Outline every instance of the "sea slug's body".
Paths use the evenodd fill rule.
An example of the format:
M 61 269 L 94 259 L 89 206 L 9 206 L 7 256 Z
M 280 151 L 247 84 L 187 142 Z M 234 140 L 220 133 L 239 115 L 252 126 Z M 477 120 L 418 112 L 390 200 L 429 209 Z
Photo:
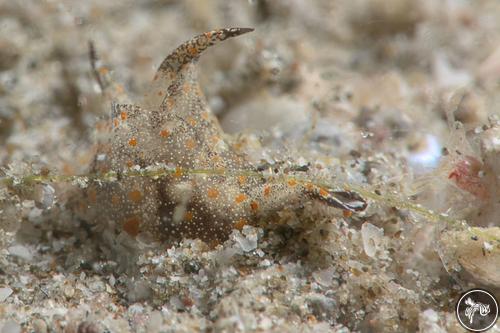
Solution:
M 244 172 L 257 173 L 256 169 L 227 143 L 218 122 L 210 112 L 196 77 L 196 63 L 202 51 L 219 41 L 248 32 L 253 29 L 233 28 L 217 30 L 200 35 L 181 45 L 162 62 L 144 100 L 140 105 L 114 104 L 109 141 L 100 147 L 90 171 L 96 174 L 115 173 L 118 179 L 113 182 L 92 182 L 85 191 L 86 205 L 80 216 L 96 225 L 111 225 L 117 233 L 124 231 L 132 237 L 144 234 L 163 241 L 187 238 L 200 238 L 206 241 L 224 241 L 233 228 L 239 228 L 246 224 L 255 224 L 259 219 L 269 217 L 280 209 L 297 207 L 305 200 L 317 199 L 331 205 L 347 210 L 361 210 L 365 208 L 365 202 L 353 193 L 335 192 L 292 178 L 282 181 L 269 181 L 263 177 L 247 176 Z M 162 177 L 127 176 L 131 170 L 142 170 L 153 167 L 175 168 L 176 172 Z M 196 173 L 192 170 L 211 170 L 219 172 Z

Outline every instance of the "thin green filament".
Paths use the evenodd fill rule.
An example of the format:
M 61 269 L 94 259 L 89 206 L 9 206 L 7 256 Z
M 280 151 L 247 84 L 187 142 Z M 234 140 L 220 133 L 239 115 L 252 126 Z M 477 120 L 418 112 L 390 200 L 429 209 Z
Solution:
M 286 182 L 292 180 L 304 184 L 310 184 L 324 188 L 336 188 L 345 190 L 355 192 L 365 198 L 381 204 L 407 210 L 417 214 L 434 223 L 444 223 L 450 226 L 461 228 L 466 230 L 471 236 L 480 237 L 486 240 L 498 243 L 500 248 L 500 239 L 497 238 L 485 232 L 480 228 L 472 228 L 467 225 L 465 221 L 455 219 L 447 215 L 434 212 L 418 204 L 416 204 L 392 194 L 378 194 L 367 187 L 347 183 L 339 184 L 334 184 L 321 182 L 295 176 L 281 175 L 266 176 L 260 172 L 252 170 L 205 169 L 190 169 L 164 168 L 152 169 L 129 170 L 119 174 L 113 170 L 106 173 L 74 175 L 55 175 L 51 174 L 43 175 L 28 175 L 20 177 L 4 177 L 0 178 L 0 183 L 8 186 L 21 185 L 29 186 L 40 183 L 58 183 L 62 182 L 79 183 L 87 183 L 92 181 L 109 182 L 113 182 L 117 181 L 118 177 L 147 177 L 156 179 L 180 173 L 182 175 L 196 175 L 213 176 L 236 177 L 242 176 L 260 178 L 264 179 L 269 182 Z

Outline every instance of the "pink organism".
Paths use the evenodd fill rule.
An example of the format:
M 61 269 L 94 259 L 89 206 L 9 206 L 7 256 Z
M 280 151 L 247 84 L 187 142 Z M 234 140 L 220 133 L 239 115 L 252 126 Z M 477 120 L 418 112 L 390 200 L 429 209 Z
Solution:
M 489 193 L 483 178 L 480 176 L 483 169 L 483 164 L 476 158 L 472 156 L 465 156 L 456 162 L 453 169 L 448 175 L 448 179 L 452 180 L 456 185 L 459 188 L 472 194 L 478 198 L 486 201 L 489 197 Z

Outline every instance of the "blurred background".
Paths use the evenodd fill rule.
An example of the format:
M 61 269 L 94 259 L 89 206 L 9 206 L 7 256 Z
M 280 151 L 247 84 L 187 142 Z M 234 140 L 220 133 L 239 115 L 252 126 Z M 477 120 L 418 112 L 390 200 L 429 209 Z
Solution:
M 411 1 L 401 0 L 271 1 L 166 0 L 162 1 L 85 1 L 4 1 L 1 5 L 1 111 L 0 136 L 9 142 L 17 142 L 14 137 L 33 125 L 62 118 L 77 131 L 88 128 L 96 114 L 106 112 L 94 105 L 96 85 L 89 74 L 88 41 L 93 40 L 102 61 L 112 68 L 114 76 L 131 95 L 140 95 L 158 64 L 176 46 L 196 34 L 219 27 L 239 26 L 256 28 L 256 32 L 208 52 L 201 62 L 202 85 L 213 109 L 228 132 L 239 132 L 246 129 L 269 129 L 281 122 L 296 125 L 310 119 L 314 109 L 338 124 L 356 117 L 372 132 L 389 130 L 406 136 L 408 123 L 438 135 L 451 98 L 464 99 L 453 115 L 470 129 L 486 121 L 486 116 L 497 108 L 495 91 L 500 68 L 495 52 L 499 44 L 499 4 L 495 1 Z M 370 128 L 387 121 L 392 121 L 392 129 Z
M 412 169 L 418 173 L 437 167 L 440 151 L 448 139 L 450 121 L 459 120 L 468 131 L 486 123 L 489 115 L 497 113 L 498 95 L 497 83 L 500 72 L 499 3 L 493 0 L 464 1 L 354 0 L 281 1 L 165 0 L 161 1 L 5 1 L 0 4 L 0 137 L 8 149 L 0 150 L 0 161 L 4 164 L 38 156 L 61 169 L 64 161 L 73 160 L 73 151 L 86 145 L 97 117 L 106 115 L 108 111 L 99 98 L 99 89 L 89 70 L 88 41 L 94 41 L 101 62 L 110 68 L 114 79 L 121 83 L 132 99 L 142 95 L 155 70 L 164 57 L 180 43 L 199 33 L 221 27 L 255 27 L 255 32 L 207 52 L 201 62 L 201 85 L 212 109 L 228 133 L 269 133 L 290 143 L 313 142 L 313 149 L 324 149 L 340 157 L 360 148 L 403 151 Z M 78 164 L 70 163 L 65 169 L 78 169 Z M 75 145 L 68 150 L 63 145 Z

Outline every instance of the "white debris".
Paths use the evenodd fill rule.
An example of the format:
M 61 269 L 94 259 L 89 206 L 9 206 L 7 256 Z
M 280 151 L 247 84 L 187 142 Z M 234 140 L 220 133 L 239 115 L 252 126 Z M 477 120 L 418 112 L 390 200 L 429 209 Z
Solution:
M 422 173 L 426 171 L 431 170 L 437 167 L 439 163 L 441 156 L 441 150 L 442 148 L 437 138 L 433 135 L 427 134 L 423 139 L 423 140 L 416 151 L 410 153 L 408 157 L 408 162 L 417 173 Z
M 46 333 L 48 330 L 47 325 L 44 320 L 40 319 L 34 319 L 32 323 L 33 328 L 35 333 Z
M 243 229 L 242 233 L 235 231 L 233 234 L 234 239 L 236 242 L 244 252 L 248 252 L 252 251 L 256 249 L 258 244 L 258 229 L 252 227 L 246 226 Z
M 313 273 L 313 277 L 317 283 L 325 287 L 327 287 L 331 286 L 333 278 L 336 276 L 336 272 L 335 267 L 329 267 L 329 268 L 317 271 Z
M 147 325 L 147 332 L 150 333 L 155 333 L 159 332 L 162 324 L 163 320 L 161 313 L 158 311 L 153 311 L 149 317 L 149 321 Z
M 458 68 L 454 68 L 450 63 L 446 56 L 442 53 L 437 53 L 434 60 L 433 69 L 434 74 L 437 82 L 439 86 L 445 88 L 462 87 L 467 85 L 471 82 L 472 78 L 470 74 L 466 71 L 462 69 Z
M 8 287 L 3 287 L 5 288 L 0 288 L 0 303 L 5 301 L 13 292 L 13 290 L 12 289 Z
M 439 316 L 437 312 L 432 309 L 428 309 L 419 315 L 419 332 L 426 332 L 443 333 L 447 332 L 439 325 Z
M 35 203 L 38 208 L 43 209 L 48 209 L 52 208 L 53 205 L 55 200 L 55 189 L 51 186 L 47 184 L 37 184 L 34 189 L 35 193 Z
M 10 320 L 5 323 L 2 328 L 1 333 L 21 333 L 21 326 L 17 323 L 14 321 Z
M 29 261 L 32 260 L 32 254 L 30 250 L 26 247 L 22 245 L 15 245 L 8 248 L 10 255 L 18 257 Z
M 382 243 L 384 234 L 383 229 L 377 227 L 367 222 L 362 225 L 361 231 L 364 250 L 367 255 L 373 258 L 375 258 L 376 253 L 379 249 Z

